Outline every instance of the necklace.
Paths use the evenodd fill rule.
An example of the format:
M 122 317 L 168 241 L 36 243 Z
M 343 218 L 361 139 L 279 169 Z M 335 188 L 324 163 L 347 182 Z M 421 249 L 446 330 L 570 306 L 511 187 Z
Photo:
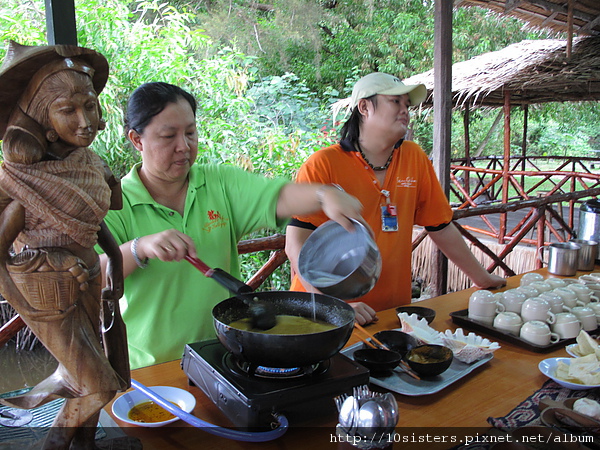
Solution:
M 395 148 L 392 151 L 388 159 L 384 165 L 382 166 L 373 166 L 369 161 L 362 150 L 362 149 L 359 143 L 357 142 L 357 146 L 358 150 L 362 157 L 371 169 L 375 171 L 381 171 L 386 170 L 389 166 L 392 160 L 394 153 Z

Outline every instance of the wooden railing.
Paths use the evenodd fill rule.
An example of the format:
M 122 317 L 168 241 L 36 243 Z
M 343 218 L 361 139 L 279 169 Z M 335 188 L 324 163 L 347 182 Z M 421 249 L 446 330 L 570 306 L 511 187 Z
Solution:
M 535 198 L 550 197 L 555 200 L 542 204 L 556 204 L 558 208 L 547 207 L 549 214 L 563 227 L 568 224 L 569 231 L 573 229 L 575 213 L 580 199 L 587 196 L 573 193 L 590 191 L 600 186 L 600 174 L 593 172 L 594 166 L 600 163 L 599 158 L 556 157 L 552 158 L 516 156 L 509 159 L 510 166 L 506 165 L 504 159 L 495 157 L 460 159 L 453 160 L 451 167 L 451 184 L 452 199 L 457 199 L 457 209 L 476 208 L 481 205 L 506 204 L 515 201 L 528 201 Z M 499 227 L 494 226 L 488 218 L 482 217 L 488 229 L 471 229 L 497 238 L 499 243 L 510 241 L 520 232 L 525 223 L 534 213 L 532 208 L 526 218 L 521 221 L 511 230 L 507 230 L 507 211 L 501 211 L 500 223 Z M 540 168 L 542 162 L 553 162 L 557 165 L 551 169 Z M 548 220 L 551 233 L 561 240 L 557 231 Z M 533 244 L 540 243 L 523 237 L 523 243 Z M 567 203 L 567 211 L 563 210 L 563 203 Z M 562 198 L 561 194 L 575 194 Z

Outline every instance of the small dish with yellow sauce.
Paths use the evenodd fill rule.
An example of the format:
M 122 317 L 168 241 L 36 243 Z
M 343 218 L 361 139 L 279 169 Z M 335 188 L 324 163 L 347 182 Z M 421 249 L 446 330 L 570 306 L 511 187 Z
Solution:
M 112 404 L 112 413 L 120 420 L 127 423 L 147 427 L 160 427 L 180 419 L 156 404 L 141 392 L 133 390 L 122 395 Z M 191 413 L 195 406 L 196 400 L 192 394 L 182 389 L 168 386 L 155 386 L 150 388 L 160 396 L 187 412 Z

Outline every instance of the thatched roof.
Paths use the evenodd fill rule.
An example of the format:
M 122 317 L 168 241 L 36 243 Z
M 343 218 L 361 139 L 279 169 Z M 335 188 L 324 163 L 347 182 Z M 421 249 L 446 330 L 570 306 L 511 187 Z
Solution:
M 566 40 L 528 40 L 513 44 L 499 51 L 487 53 L 463 62 L 454 64 L 452 68 L 452 90 L 455 106 L 490 106 L 495 107 L 504 105 L 504 91 L 511 91 L 511 105 L 553 102 L 600 100 L 600 36 L 574 39 L 571 58 L 566 58 Z M 433 81 L 433 70 L 408 78 L 404 83 L 411 84 L 422 83 L 426 85 L 429 93 L 425 106 L 432 105 Z
M 558 32 L 568 32 L 568 0 L 455 0 L 455 6 L 477 6 L 489 9 L 499 13 L 509 15 L 521 19 L 534 28 L 548 28 Z M 600 0 L 573 0 L 573 32 L 581 36 L 590 35 L 600 35 Z

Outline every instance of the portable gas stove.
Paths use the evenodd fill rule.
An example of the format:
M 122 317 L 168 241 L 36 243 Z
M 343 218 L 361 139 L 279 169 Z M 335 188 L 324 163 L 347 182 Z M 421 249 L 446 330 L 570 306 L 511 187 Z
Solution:
M 276 369 L 253 365 L 239 360 L 222 346 L 218 339 L 186 344 L 181 365 L 191 384 L 197 385 L 236 426 L 250 429 L 269 427 L 273 421 L 273 413 L 284 414 L 291 424 L 300 422 L 321 413 L 336 411 L 333 397 L 341 394 L 351 392 L 353 387 L 369 383 L 369 371 L 365 368 L 347 357 L 339 353 L 328 360 L 308 367 Z

